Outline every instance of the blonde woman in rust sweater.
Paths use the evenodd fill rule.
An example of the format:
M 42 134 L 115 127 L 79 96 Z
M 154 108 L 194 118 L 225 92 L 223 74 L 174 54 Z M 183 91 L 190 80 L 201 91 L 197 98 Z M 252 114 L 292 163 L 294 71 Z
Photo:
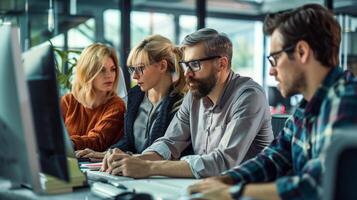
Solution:
M 123 135 L 123 124 L 124 120 L 125 104 L 116 94 L 119 76 L 118 63 L 118 59 L 114 49 L 102 44 L 96 43 L 85 48 L 81 54 L 76 67 L 76 74 L 71 93 L 62 97 L 61 102 L 61 107 L 64 120 L 68 132 L 76 150 L 90 148 L 99 151 L 105 150 L 110 146 L 117 142 Z

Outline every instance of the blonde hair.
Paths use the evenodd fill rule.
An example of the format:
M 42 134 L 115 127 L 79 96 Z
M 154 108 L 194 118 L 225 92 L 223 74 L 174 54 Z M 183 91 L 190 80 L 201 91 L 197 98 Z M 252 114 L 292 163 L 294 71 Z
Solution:
M 160 35 L 151 35 L 144 39 L 141 43 L 131 50 L 127 60 L 127 65 L 130 66 L 134 65 L 139 64 L 137 61 L 146 66 L 162 60 L 166 60 L 168 67 L 168 72 L 174 75 L 176 75 L 179 77 L 173 83 L 173 88 L 176 92 L 180 93 L 185 94 L 187 90 L 184 75 L 184 71 L 180 66 L 178 62 L 182 59 L 182 52 L 179 47 L 177 47 L 167 38 Z
M 114 49 L 103 44 L 98 43 L 94 43 L 83 50 L 78 60 L 76 67 L 76 73 L 73 85 L 72 86 L 72 93 L 76 100 L 86 107 L 92 108 L 95 100 L 96 94 L 93 86 L 93 82 L 96 77 L 100 72 L 103 67 L 103 65 L 107 58 L 111 58 L 116 66 L 116 76 L 114 81 L 112 90 L 108 93 L 103 103 L 104 103 L 109 99 L 117 95 L 116 91 L 118 86 L 119 72 L 118 58 Z

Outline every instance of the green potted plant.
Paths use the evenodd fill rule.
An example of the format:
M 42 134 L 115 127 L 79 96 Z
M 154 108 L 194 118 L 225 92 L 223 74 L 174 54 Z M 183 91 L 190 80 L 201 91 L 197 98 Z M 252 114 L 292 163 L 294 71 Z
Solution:
M 62 95 L 70 91 L 72 86 L 71 82 L 73 73 L 73 71 L 77 63 L 77 58 L 81 52 L 82 51 L 74 50 L 62 50 L 58 48 L 54 47 L 53 48 L 55 56 L 55 62 L 57 79 L 58 85 L 59 83 L 60 91 L 61 95 Z

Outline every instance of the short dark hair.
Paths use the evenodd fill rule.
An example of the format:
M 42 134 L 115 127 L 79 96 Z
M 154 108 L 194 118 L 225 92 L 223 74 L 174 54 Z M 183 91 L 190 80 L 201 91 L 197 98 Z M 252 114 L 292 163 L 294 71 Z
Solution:
M 333 13 L 326 8 L 318 4 L 307 4 L 293 10 L 271 14 L 268 14 L 265 19 L 263 28 L 266 35 L 271 35 L 275 30 L 279 30 L 283 38 L 283 48 L 292 46 L 301 40 L 307 41 L 313 51 L 316 58 L 321 64 L 327 67 L 336 67 L 339 63 L 339 52 L 341 37 L 341 27 L 334 17 Z
M 200 43 L 203 43 L 205 47 L 205 56 L 216 56 L 218 55 L 223 56 L 227 56 L 228 60 L 229 67 L 231 66 L 232 54 L 232 43 L 231 41 L 226 34 L 217 32 L 215 29 L 209 28 L 203 28 L 186 36 L 182 42 L 183 47 L 188 46 L 192 46 L 196 45 Z

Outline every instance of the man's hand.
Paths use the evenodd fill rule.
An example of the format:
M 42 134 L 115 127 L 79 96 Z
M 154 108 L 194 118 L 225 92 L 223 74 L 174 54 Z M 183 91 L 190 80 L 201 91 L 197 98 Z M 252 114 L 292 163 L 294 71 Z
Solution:
M 196 184 L 189 186 L 188 191 L 191 194 L 195 194 L 196 194 L 198 199 L 231 199 L 231 196 L 229 192 L 230 187 L 234 184 L 232 179 L 228 176 L 220 176 L 218 177 L 214 177 L 208 178 Z M 242 195 L 248 197 L 255 199 L 276 200 L 280 199 L 280 198 L 277 192 L 275 183 L 262 183 L 260 184 L 250 184 L 246 185 Z M 196 199 L 195 195 L 193 195 L 194 199 Z
M 89 158 L 94 161 L 101 161 L 104 157 L 106 152 L 98 152 L 88 148 L 85 148 L 87 149 L 75 151 L 75 156 L 78 158 Z
M 144 178 L 150 176 L 150 161 L 144 160 L 142 160 L 139 158 L 125 154 L 116 154 L 118 155 L 114 155 L 108 159 L 109 161 L 109 167 L 107 172 L 111 173 L 113 175 L 121 175 L 136 178 Z
M 197 196 L 198 199 L 206 199 L 213 200 L 215 199 L 230 200 L 232 199 L 229 190 L 231 186 L 230 184 L 227 184 L 227 182 L 232 182 L 231 178 L 230 180 L 225 176 L 221 176 L 219 177 L 213 177 L 205 179 L 202 181 L 193 185 L 189 186 L 188 190 L 189 194 L 193 194 L 194 200 Z
M 279 195 L 277 191 L 276 185 L 273 181 L 273 183 L 266 183 L 250 184 L 246 185 L 244 190 L 243 192 L 243 196 L 246 196 L 255 199 L 274 200 L 278 200 L 280 199 Z
M 104 157 L 102 162 L 102 166 L 100 170 L 100 171 L 105 172 L 107 172 L 109 167 L 109 163 L 111 159 L 108 158 L 110 158 L 114 155 L 119 154 L 117 155 L 121 154 L 125 154 L 124 152 L 117 148 L 113 149 L 109 149 L 106 153 Z
M 101 171 L 113 174 L 114 175 L 119 175 L 128 176 L 136 178 L 142 178 L 155 175 L 159 175 L 173 177 L 193 177 L 189 164 L 185 161 L 174 161 L 160 160 L 163 158 L 154 152 L 151 152 L 143 154 L 139 154 L 135 155 L 127 154 L 119 150 L 114 152 L 116 153 L 111 153 L 108 151 L 103 160 Z

